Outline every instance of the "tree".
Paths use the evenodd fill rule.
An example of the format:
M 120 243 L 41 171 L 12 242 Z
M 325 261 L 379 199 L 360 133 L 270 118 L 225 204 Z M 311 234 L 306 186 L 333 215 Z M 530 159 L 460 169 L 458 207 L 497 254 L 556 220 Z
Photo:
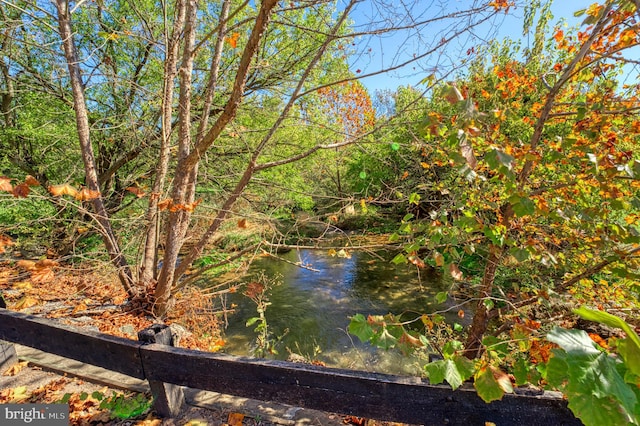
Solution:
M 621 66 L 628 62 L 622 52 L 639 44 L 635 25 L 636 5 L 631 2 L 608 2 L 580 12 L 585 16 L 584 28 L 571 37 L 558 28 L 546 44 L 544 25 L 538 26 L 534 46 L 521 58 L 513 43 L 495 44 L 476 60 L 465 75 L 448 84 L 436 86 L 422 120 L 424 156 L 418 161 L 431 171 L 419 185 L 449 202 L 429 205 L 430 198 L 416 188 L 408 200 L 429 210 L 427 218 L 406 217 L 400 232 L 411 239 L 397 260 L 444 267 L 456 281 L 465 283 L 465 272 L 479 275 L 472 297 L 477 300 L 464 351 L 470 359 L 483 355 L 483 343 L 491 318 L 549 297 L 549 293 L 565 293 L 577 283 L 593 280 L 595 275 L 606 273 L 606 279 L 632 288 L 637 283 L 639 230 L 635 224 L 638 206 L 637 180 L 640 161 L 635 148 L 638 136 L 634 118 L 638 107 L 638 86 L 617 86 Z
M 85 189 L 56 188 L 51 195 L 63 204 L 71 196 L 76 207 L 97 226 L 122 283 L 132 299 L 140 298 L 152 302 L 155 315 L 162 316 L 170 309 L 172 295 L 193 261 L 197 259 L 257 174 L 309 158 L 313 154 L 355 143 L 370 131 L 361 125 L 347 138 L 334 137 L 343 133 L 346 122 L 306 116 L 304 104 L 320 91 L 335 85 L 357 88 L 354 80 L 408 65 L 420 66 L 420 61 L 439 52 L 447 43 L 507 9 L 507 4 L 492 2 L 454 11 L 436 10 L 426 20 L 421 2 L 406 3 L 407 14 L 398 15 L 391 4 L 378 0 L 369 3 L 380 13 L 364 26 L 352 27 L 349 18 L 362 2 L 353 0 L 337 6 L 325 0 L 285 3 L 269 0 L 258 3 L 230 0 L 215 4 L 203 4 L 195 0 L 179 0 L 159 5 L 152 1 L 115 3 L 74 3 L 57 0 L 55 10 L 34 0 L 2 5 L 3 12 L 10 11 L 22 24 L 24 39 L 7 32 L 18 54 L 10 54 L 4 79 L 6 88 L 24 74 L 28 83 L 47 81 L 46 72 L 54 69 L 57 84 L 42 84 L 45 94 L 65 100 L 68 112 L 73 108 L 84 172 L 81 177 Z M 350 71 L 349 61 L 361 49 L 367 52 L 369 46 L 357 44 L 357 38 L 408 31 L 424 31 L 430 26 L 436 26 L 434 41 L 375 69 Z M 235 174 L 232 180 L 225 179 L 223 196 L 214 201 L 215 215 L 200 236 L 189 235 L 194 210 L 202 208 L 196 194 L 203 170 L 228 168 Z M 131 232 L 131 226 L 120 226 L 114 215 L 139 215 L 143 208 L 144 248 L 139 259 L 123 250 L 118 233 Z M 314 120 L 336 126 L 319 140 L 284 140 L 289 126 L 309 127 Z M 245 128 L 238 121 L 266 105 L 276 108 L 259 127 Z M 33 40 L 54 40 L 62 41 L 66 71 L 57 65 L 60 58 L 57 50 L 39 47 Z M 28 58 L 39 48 L 47 52 L 37 66 L 31 66 Z M 218 166 L 212 160 L 217 154 L 230 161 Z M 188 253 L 180 255 L 188 238 L 191 242 Z M 17 98 L 9 96 L 9 102 L 17 103 Z M 162 262 L 158 260 L 162 244 Z

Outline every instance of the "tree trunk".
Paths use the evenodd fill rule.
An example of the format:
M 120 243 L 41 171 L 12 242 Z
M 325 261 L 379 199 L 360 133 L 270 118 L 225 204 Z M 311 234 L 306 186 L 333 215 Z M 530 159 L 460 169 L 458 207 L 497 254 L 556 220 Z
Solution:
M 156 278 L 156 268 L 158 257 L 158 245 L 160 222 L 160 215 L 158 209 L 158 205 L 164 189 L 170 156 L 170 143 L 173 121 L 173 109 L 174 83 L 177 73 L 177 65 L 180 37 L 184 24 L 186 9 L 186 4 L 182 1 L 178 1 L 177 8 L 177 15 L 170 38 L 165 36 L 165 44 L 168 46 L 164 66 L 164 81 L 162 105 L 162 139 L 155 177 L 145 218 L 147 226 L 144 252 L 139 279 L 142 285 L 146 287 Z
M 467 339 L 464 353 L 467 358 L 472 359 L 479 357 L 482 353 L 482 339 L 487 329 L 489 317 L 489 312 L 485 303 L 491 295 L 495 280 L 496 271 L 502 256 L 503 247 L 492 246 L 490 253 L 485 266 L 481 288 L 479 292 L 479 298 Z
M 74 42 L 67 0 L 56 0 L 60 33 L 63 43 L 64 53 L 68 68 L 73 95 L 77 129 L 85 171 L 86 182 L 88 189 L 98 194 L 92 201 L 95 212 L 95 218 L 112 262 L 117 269 L 120 281 L 129 296 L 134 297 L 136 293 L 130 268 L 120 249 L 119 245 L 115 236 L 101 195 L 93 150 L 90 139 L 88 116 L 80 67 Z
M 491 295 L 494 286 L 496 270 L 501 260 L 504 248 L 493 246 L 485 267 L 482 284 L 479 296 L 480 297 L 465 346 L 465 356 L 472 359 L 480 356 L 483 352 L 482 341 L 488 326 L 488 321 L 491 316 L 486 307 L 485 302 Z M 529 144 L 530 151 L 535 150 L 542 140 L 545 125 L 555 104 L 556 99 L 562 87 L 568 82 L 577 66 L 584 58 L 598 35 L 610 18 L 609 13 L 613 5 L 610 1 L 605 8 L 587 40 L 583 44 L 575 56 L 551 89 L 547 95 L 546 100 L 534 127 L 534 131 Z M 533 170 L 534 164 L 533 160 L 527 160 L 517 177 L 519 189 L 524 187 Z M 514 216 L 513 207 L 509 202 L 501 208 L 502 217 L 501 221 L 508 233 L 511 229 L 511 220 Z
M 243 95 L 250 65 L 258 50 L 260 41 L 265 34 L 271 12 L 277 6 L 278 0 L 264 0 L 261 4 L 254 26 L 242 55 L 231 94 L 223 111 L 211 128 L 195 146 L 193 150 L 189 152 L 188 146 L 180 146 L 176 175 L 174 179 L 172 195 L 173 210 L 169 215 L 168 226 L 163 264 L 158 280 L 155 296 L 154 314 L 158 316 L 164 316 L 170 307 L 171 290 L 175 279 L 175 270 L 179 252 L 183 244 L 190 215 L 188 205 L 193 202 L 193 198 L 197 168 L 201 156 L 213 143 L 231 120 L 235 117 Z M 187 84 L 181 90 L 180 115 L 181 113 L 180 125 L 187 124 L 186 118 L 188 113 L 182 99 L 190 99 L 191 82 L 189 74 L 189 80 L 181 80 L 181 84 Z M 193 63 L 191 52 L 182 56 Z M 181 143 L 186 142 L 180 134 Z M 184 270 L 184 261 L 180 268 Z M 182 78 L 187 77 L 183 72 Z M 229 204 L 228 200 L 225 205 Z
M 172 191 L 172 204 L 169 215 L 167 225 L 165 249 L 162 266 L 154 296 L 155 300 L 154 313 L 158 316 L 163 316 L 170 307 L 171 286 L 166 283 L 171 283 L 179 252 L 184 242 L 190 217 L 190 213 L 185 206 L 193 202 L 193 191 L 189 189 L 189 184 L 194 178 L 193 173 L 195 168 L 187 169 L 181 166 L 191 149 L 191 98 L 192 94 L 193 50 L 195 43 L 195 39 L 197 11 L 197 0 L 186 0 L 186 11 L 183 37 L 184 41 L 181 67 L 179 72 L 180 86 L 178 122 L 178 165 L 175 173 Z

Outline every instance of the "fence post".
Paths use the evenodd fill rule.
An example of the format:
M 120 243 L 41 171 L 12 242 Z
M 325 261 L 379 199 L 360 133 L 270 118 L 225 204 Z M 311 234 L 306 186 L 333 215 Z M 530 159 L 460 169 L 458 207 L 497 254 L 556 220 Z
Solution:
M 178 415 L 185 400 L 182 387 L 176 385 L 153 380 L 148 380 L 151 391 L 154 398 L 154 405 L 153 407 L 157 414 L 163 417 L 174 417 Z M 138 340 L 146 344 L 154 343 L 173 346 L 173 340 L 170 327 L 164 324 L 153 324 L 152 326 L 138 332 Z
M 16 352 L 14 347 L 11 343 L 0 340 L 0 373 L 4 373 L 4 371 L 13 366 L 18 360 Z M 1 293 L 0 296 L 0 309 L 6 309 L 6 304 Z

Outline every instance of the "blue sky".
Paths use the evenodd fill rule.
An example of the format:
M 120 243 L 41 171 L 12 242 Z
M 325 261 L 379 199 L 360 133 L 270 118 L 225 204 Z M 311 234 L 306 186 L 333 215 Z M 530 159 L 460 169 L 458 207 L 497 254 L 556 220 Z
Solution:
M 476 31 L 477 36 L 488 38 L 500 38 L 508 36 L 514 39 L 522 38 L 523 16 L 522 8 L 511 9 L 508 15 L 501 15 L 492 21 L 485 24 Z M 361 81 L 371 91 L 389 89 L 393 90 L 401 85 L 410 85 L 415 86 L 428 75 L 427 71 L 410 67 L 395 72 L 366 78 Z M 373 62 L 381 63 L 386 55 L 391 56 L 390 52 L 394 52 L 401 48 L 410 50 L 406 35 L 400 34 L 382 41 L 378 40 L 372 44 L 373 48 L 369 58 L 360 59 L 353 64 L 354 70 L 361 69 L 363 74 L 374 70 Z M 574 12 L 588 7 L 595 0 L 557 0 L 552 4 L 553 22 L 558 22 L 563 18 L 569 26 L 579 25 L 583 18 L 574 18 Z M 449 49 L 449 57 L 452 58 L 461 54 L 465 54 L 467 49 L 473 45 L 462 42 L 452 43 Z M 449 3 L 464 7 L 465 0 L 458 0 Z M 421 34 L 414 34 L 410 38 L 420 39 Z M 355 26 L 359 24 L 357 20 L 360 15 L 356 14 Z M 362 20 L 368 19 L 363 15 Z

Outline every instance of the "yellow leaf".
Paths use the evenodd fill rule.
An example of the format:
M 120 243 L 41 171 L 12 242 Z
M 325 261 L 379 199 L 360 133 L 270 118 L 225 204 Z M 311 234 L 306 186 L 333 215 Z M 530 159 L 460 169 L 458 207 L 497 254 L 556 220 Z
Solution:
M 79 303 L 73 310 L 73 312 L 74 314 L 78 312 L 87 310 L 87 306 L 83 303 Z
M 36 298 L 29 296 L 24 296 L 14 305 L 14 309 L 19 310 L 25 309 L 31 307 L 32 307 L 38 304 L 38 300 Z
M 22 361 L 15 364 L 2 374 L 4 375 L 2 376 L 14 376 L 17 374 L 28 365 L 28 361 Z
M 28 289 L 32 288 L 32 283 L 28 281 L 21 281 L 19 282 L 15 282 L 12 287 L 15 289 L 20 289 L 20 290 L 24 289 Z
M 30 395 L 27 391 L 27 387 L 25 386 L 20 386 L 13 389 L 12 400 L 15 401 L 20 401 L 29 398 Z

